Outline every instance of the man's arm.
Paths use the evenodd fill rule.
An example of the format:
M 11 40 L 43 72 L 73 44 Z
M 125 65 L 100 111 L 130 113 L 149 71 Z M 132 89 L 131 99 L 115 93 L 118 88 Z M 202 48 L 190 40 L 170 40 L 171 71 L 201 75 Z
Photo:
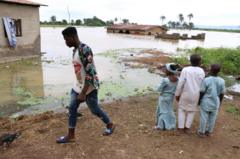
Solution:
M 207 89 L 206 82 L 204 79 L 203 81 L 200 88 L 200 94 L 198 102 L 198 105 L 202 104 L 201 103 L 201 101 Z
M 198 104 L 199 106 L 204 95 L 204 93 L 202 92 L 200 92 L 199 101 L 198 99 Z
M 85 46 L 82 51 L 84 55 L 86 58 L 86 65 L 83 67 L 85 67 L 86 75 L 84 85 L 82 90 L 79 96 L 80 100 L 85 100 L 87 91 L 91 84 L 92 85 L 93 85 L 94 75 L 96 74 L 94 65 L 93 64 L 93 54 L 91 50 L 88 46 Z
M 220 106 L 221 106 L 224 95 L 225 94 L 220 94 L 219 96 L 220 102 Z
M 225 85 L 225 81 L 223 80 L 222 84 L 223 83 L 222 85 L 221 92 L 219 96 L 220 102 L 220 106 L 221 106 L 224 95 L 226 91 Z

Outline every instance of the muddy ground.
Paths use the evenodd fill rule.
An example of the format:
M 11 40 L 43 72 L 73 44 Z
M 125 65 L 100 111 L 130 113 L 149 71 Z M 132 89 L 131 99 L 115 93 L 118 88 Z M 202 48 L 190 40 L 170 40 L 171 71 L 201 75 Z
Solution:
M 56 138 L 66 132 L 67 128 L 67 116 L 65 113 L 57 114 L 50 112 L 35 116 L 28 116 L 22 117 L 14 122 L 6 119 L 1 119 L 0 122 L 1 133 L 8 132 L 14 132 L 18 130 L 22 130 L 22 136 L 12 143 L 8 149 L 0 147 L 0 158 L 3 159 L 56 159 L 84 158 L 95 159 L 139 159 L 144 158 L 155 159 L 175 159 L 179 158 L 190 159 L 212 159 L 216 158 L 221 159 L 236 159 L 240 157 L 240 116 L 239 112 L 240 106 L 240 98 L 235 96 L 233 101 L 225 99 L 217 120 L 215 131 L 213 137 L 203 138 L 199 138 L 195 133 L 197 129 L 199 120 L 197 115 L 190 135 L 182 134 L 177 131 L 159 131 L 153 130 L 155 119 L 155 113 L 157 101 L 157 94 L 137 97 L 131 97 L 127 100 L 117 101 L 103 105 L 103 107 L 110 116 L 116 125 L 115 133 L 111 136 L 105 137 L 101 135 L 103 129 L 103 125 L 101 121 L 90 113 L 88 109 L 83 109 L 84 116 L 78 120 L 75 142 L 61 145 L 55 143 Z M 231 111 L 233 106 L 235 111 Z
M 158 97 L 157 93 L 143 96 L 131 97 L 123 100 L 119 100 L 109 103 L 102 104 L 103 109 L 107 112 L 116 125 L 116 129 L 113 135 L 106 137 L 101 135 L 104 129 L 104 126 L 101 121 L 90 113 L 88 109 L 82 109 L 84 116 L 78 119 L 75 142 L 60 145 L 55 142 L 58 137 L 65 134 L 67 130 L 67 113 L 62 113 L 56 114 L 52 112 L 48 112 L 34 116 L 23 116 L 16 119 L 0 118 L 0 135 L 5 133 L 21 131 L 22 135 L 7 148 L 0 145 L 0 159 L 78 159 L 82 158 L 87 159 L 179 159 L 236 159 L 240 158 L 240 97 L 236 96 L 231 100 L 225 98 L 216 123 L 216 127 L 212 137 L 204 138 L 200 138 L 195 134 L 199 124 L 199 115 L 196 116 L 192 129 L 192 133 L 188 135 L 180 133 L 177 131 L 157 131 L 153 129 L 155 122 L 155 114 Z M 145 64 L 150 68 L 157 68 L 159 64 L 165 63 L 170 59 L 166 58 L 146 57 L 141 57 L 128 60 L 125 59 L 125 63 L 131 61 Z M 157 56 L 161 56 L 162 52 L 151 52 Z

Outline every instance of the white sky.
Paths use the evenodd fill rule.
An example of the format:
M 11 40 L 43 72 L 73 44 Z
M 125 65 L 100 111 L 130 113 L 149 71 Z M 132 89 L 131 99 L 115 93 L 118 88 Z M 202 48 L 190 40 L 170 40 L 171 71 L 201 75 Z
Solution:
M 48 5 L 48 7 L 41 6 L 40 11 L 40 20 L 49 20 L 51 15 L 55 15 L 57 18 L 57 20 L 68 19 L 67 6 L 69 6 L 70 13 L 71 15 L 71 19 L 77 19 L 90 18 L 96 16 L 106 21 L 115 18 L 122 19 L 126 18 L 130 20 L 130 22 L 135 22 L 141 24 L 161 24 L 160 16 L 162 15 L 166 16 L 165 22 L 172 20 L 178 20 L 178 14 L 182 13 L 187 21 L 188 13 L 192 13 L 194 17 L 192 20 L 195 25 L 210 25 L 214 26 L 219 25 L 236 25 L 240 26 L 240 0 L 146 0 L 148 1 L 142 0 L 31 0 L 33 1 L 41 3 Z

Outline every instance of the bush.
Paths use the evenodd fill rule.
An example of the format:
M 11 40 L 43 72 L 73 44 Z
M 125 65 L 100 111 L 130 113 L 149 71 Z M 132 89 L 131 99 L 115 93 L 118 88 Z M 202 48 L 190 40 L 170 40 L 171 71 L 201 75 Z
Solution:
M 209 67 L 212 64 L 217 63 L 221 64 L 222 68 L 221 70 L 224 74 L 229 75 L 239 75 L 240 73 L 240 49 L 238 48 L 234 49 L 236 48 L 204 48 L 198 47 L 196 48 L 187 50 L 186 49 L 184 54 L 178 57 L 174 57 L 173 56 L 172 61 L 180 64 L 188 64 L 189 62 L 188 58 L 191 54 L 195 53 L 199 54 L 202 58 L 202 63 L 205 67 Z

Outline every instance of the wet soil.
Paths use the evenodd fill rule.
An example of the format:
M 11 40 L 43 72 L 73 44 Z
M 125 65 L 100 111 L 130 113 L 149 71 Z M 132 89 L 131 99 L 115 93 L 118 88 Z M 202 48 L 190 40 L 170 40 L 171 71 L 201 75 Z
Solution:
M 158 95 L 156 94 L 149 94 L 151 95 L 136 97 L 131 97 L 124 101 L 120 100 L 110 103 L 102 105 L 104 110 L 109 114 L 116 126 L 115 132 L 111 136 L 105 137 L 101 135 L 104 126 L 100 120 L 91 114 L 87 108 L 82 110 L 84 116 L 78 119 L 75 142 L 60 145 L 55 143 L 56 138 L 66 133 L 67 127 L 67 117 L 66 113 L 55 114 L 50 112 L 34 116 L 24 116 L 20 117 L 14 121 L 6 118 L 0 119 L 0 123 L 1 133 L 10 132 L 22 131 L 21 137 L 16 140 L 7 148 L 0 147 L 0 159 L 24 159 L 28 158 L 35 159 L 49 159 L 53 158 L 66 159 L 84 158 L 91 159 L 101 158 L 106 159 L 127 159 L 140 158 L 159 159 L 175 159 L 179 158 L 190 159 L 211 159 L 215 158 L 222 159 L 236 159 L 240 157 L 240 115 L 228 112 L 229 106 L 234 106 L 238 111 L 240 108 L 240 98 L 235 96 L 233 101 L 225 99 L 222 107 L 220 110 L 213 136 L 206 138 L 199 138 L 195 133 L 199 124 L 199 116 L 196 115 L 191 134 L 183 134 L 177 131 L 157 131 L 152 129 L 155 123 L 155 113 Z

